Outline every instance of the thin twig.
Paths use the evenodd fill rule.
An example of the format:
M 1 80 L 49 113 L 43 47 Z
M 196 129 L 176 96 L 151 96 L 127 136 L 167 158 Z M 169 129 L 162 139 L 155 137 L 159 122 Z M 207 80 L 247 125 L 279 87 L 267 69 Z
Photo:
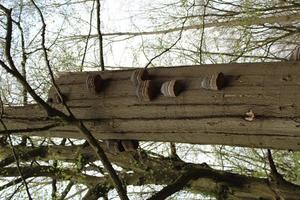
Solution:
M 199 55 L 199 63 L 202 64 L 202 52 L 203 42 L 205 31 L 205 20 L 206 10 L 208 5 L 210 1 L 211 0 L 207 0 L 207 1 L 204 6 L 203 10 L 202 25 L 202 31 L 200 40 Z
M 89 24 L 90 23 L 88 35 L 86 39 L 86 42 L 83 55 L 81 63 L 80 71 L 83 71 L 83 67 L 85 59 L 88 46 L 88 43 L 89 41 L 92 28 L 92 21 L 93 17 L 94 5 L 95 1 L 93 1 L 92 8 L 90 12 L 90 20 Z
M 52 180 L 52 184 L 51 182 L 52 187 L 52 191 L 51 196 L 53 200 L 57 199 L 57 181 L 56 177 L 53 177 Z M 54 160 L 53 163 L 53 168 L 56 169 L 57 169 L 57 160 Z
M 9 144 L 11 148 L 16 164 L 18 172 L 21 178 L 26 190 L 29 200 L 32 200 L 29 190 L 27 183 L 20 169 L 20 166 L 19 159 L 16 152 L 14 147 L 13 144 L 12 139 L 10 135 L 11 134 L 8 134 Z M 0 122 L 2 125 L 5 131 L 6 129 L 7 131 L 7 126 L 5 124 L 2 119 L 2 114 L 0 117 Z M 0 101 L 1 105 L 2 105 L 2 99 L 0 95 Z M 2 107 L 4 106 L 2 106 L 0 106 Z
M 60 200 L 64 200 L 67 195 L 71 189 L 74 184 L 74 182 L 72 181 L 70 181 L 63 192 L 62 193 L 59 199 Z
M 22 182 L 24 180 L 21 178 L 17 178 L 9 182 L 8 183 L 1 186 L 0 187 L 0 191 L 1 191 L 15 185 L 17 185 L 17 184 Z
M 102 162 L 103 165 L 108 172 L 111 179 L 116 189 L 119 196 L 122 200 L 128 200 L 128 198 L 125 190 L 122 183 L 107 157 L 104 151 L 99 144 L 98 141 L 81 121 L 75 118 L 75 117 L 66 103 L 58 86 L 55 81 L 53 72 L 51 68 L 50 63 L 48 56 L 47 50 L 45 44 L 45 39 L 46 25 L 43 14 L 42 13 L 40 9 L 37 5 L 34 0 L 31 0 L 32 3 L 37 10 L 40 16 L 43 25 L 42 34 L 41 33 L 42 39 L 42 46 L 47 67 L 48 68 L 52 83 L 54 87 L 69 115 L 70 116 L 66 116 L 63 112 L 57 111 L 61 113 L 58 113 L 63 116 L 62 119 L 63 119 L 70 124 L 75 125 L 82 134 L 83 134 L 90 145 L 96 153 L 99 158 Z
M 152 61 L 161 56 L 172 49 L 177 43 L 181 40 L 183 31 L 184 30 L 184 26 L 186 22 L 189 19 L 187 18 L 189 17 L 186 17 L 182 24 L 179 34 L 179 36 L 175 42 L 169 47 L 167 48 L 163 51 L 149 60 L 149 61 L 145 66 L 144 68 L 146 69 L 152 62 Z M 187 12 L 187 16 L 188 16 L 189 11 L 193 6 L 192 4 L 192 6 L 188 8 Z
M 11 200 L 20 189 L 20 188 L 24 185 L 20 184 L 9 197 L 6 198 L 6 200 Z
M 165 199 L 175 193 L 179 191 L 185 187 L 188 183 L 191 180 L 197 177 L 196 175 L 195 177 L 195 172 L 193 171 L 185 173 L 181 176 L 171 184 L 168 185 L 148 199 L 149 200 L 161 200 Z
M 35 157 L 41 156 L 41 157 L 45 155 L 46 153 L 46 148 L 42 147 L 38 147 L 40 148 L 34 148 L 28 151 L 23 152 L 22 150 L 18 155 L 18 160 L 26 161 Z M 0 168 L 6 167 L 7 166 L 13 163 L 15 160 L 14 156 L 9 156 L 0 161 Z M 20 147 L 20 145 L 16 148 Z M 22 149 L 21 147 L 20 149 Z M 14 147 L 15 149 L 15 146 Z
M 17 168 L 23 183 L 25 186 L 26 191 L 29 199 L 31 200 L 32 199 L 31 197 L 27 183 L 20 169 L 19 160 L 13 145 L 12 142 L 12 140 L 10 134 L 8 134 L 9 142 L 11 148 L 13 153 L 14 158 L 16 162 Z M 5 124 L 2 119 L 4 112 L 4 107 L 3 102 L 1 96 L 0 97 L 0 105 L 1 109 L 0 116 L 0 121 L 5 131 L 6 129 L 7 131 L 7 128 Z
M 99 55 L 101 70 L 104 71 L 105 69 L 104 61 L 103 48 L 103 37 L 101 31 L 101 26 L 100 28 L 101 23 L 100 12 L 100 0 L 96 0 L 97 12 L 96 11 L 97 15 L 97 31 L 98 35 L 99 49 Z
M 122 183 L 119 178 L 103 150 L 100 146 L 97 140 L 93 137 L 91 133 L 85 126 L 82 122 L 76 119 L 67 106 L 65 106 L 70 115 L 70 117 L 63 112 L 52 107 L 43 100 L 32 88 L 20 73 L 17 69 L 11 55 L 12 28 L 12 24 L 11 9 L 6 8 L 0 4 L 0 9 L 6 14 L 7 22 L 6 36 L 5 37 L 6 41 L 5 48 L 5 55 L 9 65 L 9 67 L 4 61 L 0 60 L 0 64 L 7 72 L 15 77 L 27 90 L 34 100 L 40 104 L 47 112 L 51 116 L 58 116 L 64 121 L 68 123 L 77 127 L 80 132 L 84 135 L 99 158 L 108 172 L 113 184 L 117 191 L 121 199 L 128 199 L 126 192 L 123 187 Z M 43 50 L 45 54 L 45 59 L 53 84 L 57 91 L 60 96 L 62 96 L 54 80 L 54 76 L 51 69 L 47 54 L 47 50 L 45 46 L 45 31 L 46 25 L 41 11 L 36 5 L 37 10 L 38 10 L 42 17 L 43 26 L 42 35 L 43 38 L 42 43 Z M 62 97 L 63 105 L 66 105 L 63 99 Z M 32 0 L 33 4 L 35 2 Z
M 270 149 L 268 149 L 267 152 L 268 159 L 271 171 L 272 176 L 273 175 L 277 175 L 278 173 L 277 169 L 274 162 L 272 154 Z

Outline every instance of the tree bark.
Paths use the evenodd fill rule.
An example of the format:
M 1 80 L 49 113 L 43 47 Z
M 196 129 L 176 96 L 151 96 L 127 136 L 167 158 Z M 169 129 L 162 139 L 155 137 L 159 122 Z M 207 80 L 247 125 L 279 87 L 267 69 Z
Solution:
M 124 174 L 119 174 L 127 185 L 139 186 L 147 184 L 166 185 L 174 185 L 178 179 L 185 177 L 185 184 L 184 188 L 195 193 L 203 193 L 212 195 L 221 199 L 250 199 L 257 200 L 262 199 L 271 200 L 279 198 L 284 199 L 298 200 L 300 195 L 300 186 L 288 182 L 274 183 L 271 179 L 263 178 L 257 178 L 214 169 L 205 164 L 198 164 L 186 163 L 182 161 L 177 161 L 166 158 L 161 158 L 146 156 L 142 158 L 135 153 L 125 152 L 118 154 L 110 153 L 104 148 L 109 158 L 112 162 L 125 169 L 129 169 L 135 173 Z M 108 188 L 114 188 L 108 176 L 101 177 L 88 175 L 75 169 L 65 168 L 56 169 L 50 166 L 37 166 L 35 167 L 25 167 L 21 168 L 27 177 L 54 177 L 60 180 L 70 180 L 80 184 L 84 184 L 92 188 L 98 185 L 104 185 Z M 25 147 L 23 146 L 15 147 L 17 151 L 23 152 L 38 151 L 42 149 L 40 156 L 36 155 L 32 157 L 38 160 L 48 161 L 53 159 L 57 160 L 74 162 L 79 156 L 84 156 L 94 161 L 97 157 L 91 148 L 80 145 L 76 146 L 54 146 L 48 147 Z M 0 170 L 0 175 L 4 177 L 14 177 L 19 175 L 14 167 L 7 167 Z M 13 156 L 9 147 L 0 147 L 1 158 Z M 21 161 L 26 161 L 28 158 L 24 160 L 20 157 Z
M 150 141 L 161 141 L 206 144 L 221 144 L 225 145 L 300 150 L 300 136 L 299 132 L 300 122 L 300 75 L 300 62 L 281 62 L 279 63 L 257 63 L 229 64 L 194 66 L 186 66 L 170 68 L 156 68 L 148 70 L 151 79 L 157 88 L 166 80 L 178 80 L 185 87 L 178 97 L 170 98 L 162 96 L 158 91 L 156 98 L 149 102 L 139 101 L 135 94 L 135 88 L 130 79 L 133 70 L 98 72 L 75 72 L 61 74 L 56 81 L 66 99 L 67 104 L 78 119 L 83 120 L 84 124 L 90 129 L 95 137 L 99 139 L 132 139 Z M 13 132 L 25 132 L 27 128 L 38 128 L 35 132 L 25 133 L 29 135 L 72 138 L 83 138 L 74 127 L 68 125 L 58 126 L 56 119 L 50 119 L 44 111 L 34 104 L 23 107 L 15 107 L 5 108 L 4 115 L 4 121 Z M 224 73 L 226 86 L 218 92 L 201 88 L 201 81 L 203 77 L 219 72 Z M 104 89 L 97 95 L 89 93 L 86 87 L 86 79 L 88 74 L 100 74 L 105 81 Z M 55 92 L 51 89 L 48 96 L 53 102 L 53 106 L 63 109 L 55 99 Z M 253 116 L 249 121 L 247 113 L 252 112 Z

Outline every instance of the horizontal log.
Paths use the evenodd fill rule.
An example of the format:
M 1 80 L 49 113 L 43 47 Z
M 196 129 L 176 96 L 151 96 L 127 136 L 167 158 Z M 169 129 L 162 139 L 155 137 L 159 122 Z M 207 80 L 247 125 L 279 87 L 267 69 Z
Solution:
M 279 74 L 287 76 L 295 76 L 300 74 L 299 70 L 297 68 L 300 64 L 297 62 L 271 62 L 267 63 L 242 63 L 224 64 L 200 65 L 168 67 L 163 67 L 149 68 L 148 70 L 151 79 L 162 78 L 167 79 L 176 77 L 189 78 L 196 78 L 204 76 L 210 74 L 218 72 L 222 72 L 226 75 L 238 76 L 243 75 L 266 75 L 268 76 L 279 75 Z M 67 84 L 65 85 L 80 83 L 84 83 L 87 75 L 92 74 L 100 74 L 104 79 L 113 80 L 129 80 L 132 73 L 133 69 L 129 70 L 120 70 L 100 72 L 66 72 L 60 73 L 57 83 L 60 85 Z
M 86 126 L 90 129 L 95 137 L 99 139 L 134 139 L 148 141 L 181 142 L 197 144 L 215 144 L 232 145 L 254 147 L 264 148 L 285 149 L 300 150 L 300 136 L 299 131 L 300 123 L 297 119 L 271 118 L 259 118 L 252 121 L 247 121 L 238 115 L 237 117 L 216 117 L 200 118 L 166 119 L 157 119 L 153 120 L 147 119 L 129 119 L 97 120 L 85 121 Z M 59 137 L 82 138 L 82 134 L 78 133 L 77 128 L 67 125 L 52 128 L 44 132 L 39 131 L 21 134 L 51 137 Z M 56 123 L 49 120 L 45 121 L 24 120 L 6 119 L 4 121 L 7 125 L 9 129 L 41 128 Z
M 150 78 L 158 88 L 164 80 L 180 80 L 184 87 L 183 91 L 176 97 L 164 97 L 159 93 L 151 102 L 139 101 L 134 92 L 135 86 L 129 81 L 133 70 L 96 72 L 75 72 L 62 74 L 56 81 L 66 98 L 66 102 L 77 118 L 82 119 L 97 139 L 133 139 L 149 141 L 182 142 L 198 144 L 221 144 L 264 148 L 287 149 L 300 150 L 300 136 L 299 131 L 300 123 L 300 62 L 282 62 L 280 63 L 254 63 L 194 66 L 189 66 L 174 68 L 157 68 L 149 69 Z M 33 105 L 22 107 L 5 108 L 4 119 L 10 129 L 41 128 L 57 123 L 55 119 L 50 120 L 47 115 L 39 106 Z M 62 126 L 53 126 L 49 130 L 33 132 L 26 134 L 53 137 L 61 137 L 82 138 L 81 134 L 73 127 L 66 125 Z M 227 85 L 219 91 L 208 90 L 201 88 L 201 77 L 218 72 L 224 73 Z M 108 82 L 103 91 L 96 95 L 89 92 L 86 87 L 86 79 L 88 74 L 101 74 L 102 78 Z M 61 110 L 65 110 L 58 102 L 53 101 L 52 105 Z M 55 93 L 53 89 L 49 92 L 49 97 L 55 99 Z M 249 112 L 253 115 L 249 119 Z

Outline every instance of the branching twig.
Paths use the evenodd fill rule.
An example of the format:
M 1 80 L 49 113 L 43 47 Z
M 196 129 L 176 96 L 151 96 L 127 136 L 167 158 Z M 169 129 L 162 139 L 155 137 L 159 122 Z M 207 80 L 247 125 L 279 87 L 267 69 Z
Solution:
M 11 147 L 15 162 L 16 162 L 17 169 L 24 185 L 25 185 L 25 187 L 28 197 L 30 200 L 32 199 L 30 194 L 28 186 L 24 176 L 23 175 L 20 169 L 19 160 L 13 145 L 12 142 L 12 140 L 10 134 L 8 134 L 8 136 L 10 147 Z M 7 131 L 7 128 L 5 124 L 2 119 L 4 111 L 3 108 L 4 110 L 4 108 L 1 96 L 0 97 L 0 105 L 1 109 L 0 116 L 0 122 L 2 125 L 5 131 L 6 129 Z M 1 7 L 1 3 L 0 5 Z
M 16 164 L 18 172 L 21 178 L 26 190 L 29 200 L 32 200 L 29 190 L 26 180 L 22 173 L 20 169 L 20 166 L 19 159 L 13 145 L 11 136 L 10 135 L 9 133 L 8 135 L 9 143 L 12 150 L 13 154 Z M 5 124 L 2 120 L 2 116 L 0 116 L 0 122 L 2 125 L 5 131 L 6 129 L 7 131 L 7 128 Z
M 35 4 L 34 0 L 31 1 L 37 10 L 40 16 L 43 24 L 42 33 L 42 48 L 45 55 L 44 56 L 47 67 L 53 84 L 57 92 L 69 114 L 69 116 L 62 112 L 52 107 L 48 104 L 39 96 L 35 92 L 24 78 L 18 71 L 11 56 L 11 46 L 12 24 L 11 11 L 0 4 L 0 9 L 4 11 L 6 15 L 7 19 L 6 46 L 5 44 L 5 55 L 8 61 L 9 66 L 5 64 L 1 59 L 0 61 L 0 65 L 9 73 L 16 77 L 27 90 L 32 97 L 37 102 L 52 116 L 58 116 L 64 121 L 68 123 L 77 127 L 80 132 L 84 135 L 91 146 L 96 153 L 99 158 L 108 172 L 111 179 L 121 199 L 127 200 L 128 198 L 121 181 L 116 173 L 102 148 L 100 146 L 98 142 L 87 128 L 81 121 L 76 119 L 62 97 L 60 90 L 55 82 L 54 75 L 51 68 L 46 46 L 45 45 L 45 40 L 46 26 L 43 15 L 39 7 Z
M 149 60 L 149 61 L 145 66 L 144 68 L 146 69 L 152 62 L 152 61 L 161 56 L 172 49 L 177 43 L 181 40 L 183 31 L 185 26 L 184 26 L 188 18 L 189 17 L 187 17 L 186 17 L 182 24 L 179 34 L 179 36 L 175 42 L 169 47 L 167 48 L 163 51 Z M 189 12 L 189 11 L 193 6 L 192 4 L 192 6 L 188 8 L 187 12 L 187 16 L 188 16 Z
M 38 147 L 40 148 L 33 148 L 32 150 L 24 152 L 19 153 L 18 155 L 18 159 L 21 160 L 25 161 L 31 158 L 37 157 L 39 156 L 41 157 L 45 155 L 46 151 L 47 150 L 43 147 Z M 0 161 L 0 168 L 6 167 L 7 166 L 13 163 L 15 159 L 14 156 L 10 156 Z
M 22 182 L 24 180 L 22 178 L 19 178 L 15 179 L 9 182 L 8 183 L 1 186 L 0 187 L 0 191 L 1 191 L 15 185 Z
M 175 193 L 179 191 L 185 187 L 189 181 L 196 177 L 194 177 L 194 172 L 192 171 L 193 172 L 188 172 L 179 177 L 175 182 L 169 185 L 168 185 L 158 192 L 148 199 L 149 200 L 161 200 L 165 199 Z

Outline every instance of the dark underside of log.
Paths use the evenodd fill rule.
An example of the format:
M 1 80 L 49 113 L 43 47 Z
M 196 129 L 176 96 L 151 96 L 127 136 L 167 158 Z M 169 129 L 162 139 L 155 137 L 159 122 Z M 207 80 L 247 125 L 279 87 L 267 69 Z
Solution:
M 67 104 L 78 119 L 82 119 L 97 139 L 133 139 L 149 141 L 166 141 L 203 144 L 218 144 L 253 147 L 300 150 L 300 62 L 282 62 L 280 63 L 257 63 L 229 64 L 156 68 L 148 70 L 149 75 L 148 79 L 152 81 L 156 92 L 155 97 L 150 101 L 142 101 L 137 98 L 135 91 L 135 85 L 129 80 L 134 70 L 95 72 L 76 72 L 64 73 L 56 80 L 65 98 Z M 23 107 L 14 107 L 6 108 L 4 118 L 9 129 L 41 128 L 57 123 L 57 119 L 50 119 L 40 107 L 35 105 Z M 58 137 L 83 138 L 74 126 L 64 126 L 54 126 L 47 130 L 27 133 L 31 135 Z M 224 87 L 220 90 L 206 90 L 200 85 L 203 78 L 220 72 L 224 74 Z M 177 97 L 165 97 L 158 91 L 163 82 L 170 80 L 178 80 L 182 87 L 181 91 Z M 100 74 L 103 80 L 101 92 L 94 94 L 89 91 L 86 84 L 87 77 L 92 74 Z M 55 90 L 52 88 L 49 93 L 49 99 L 53 106 L 63 110 L 56 96 Z

